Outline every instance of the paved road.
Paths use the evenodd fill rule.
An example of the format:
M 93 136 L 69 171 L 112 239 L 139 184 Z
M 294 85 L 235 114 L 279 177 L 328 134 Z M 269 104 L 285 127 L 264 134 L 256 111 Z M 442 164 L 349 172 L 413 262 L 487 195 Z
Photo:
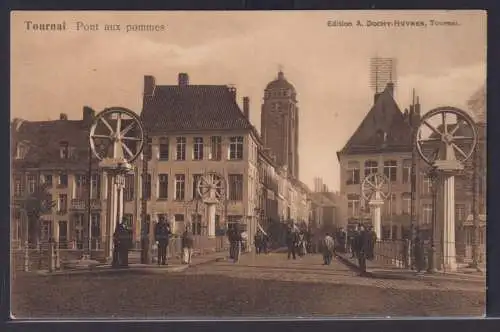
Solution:
M 419 281 L 379 280 L 359 277 L 340 262 L 335 262 L 330 266 L 322 266 L 319 255 L 312 255 L 296 260 L 287 260 L 285 254 L 270 254 L 257 257 L 253 255 L 244 256 L 240 263 L 222 262 L 192 267 L 185 272 L 160 275 L 141 275 L 125 274 L 117 276 L 95 276 L 45 277 L 19 274 L 15 277 L 13 291 L 13 313 L 19 317 L 85 317 L 102 318 L 116 317 L 139 318 L 229 316 L 286 316 L 290 317 L 333 316 L 428 316 L 483 315 L 485 306 L 485 291 L 483 287 L 441 281 L 433 283 Z

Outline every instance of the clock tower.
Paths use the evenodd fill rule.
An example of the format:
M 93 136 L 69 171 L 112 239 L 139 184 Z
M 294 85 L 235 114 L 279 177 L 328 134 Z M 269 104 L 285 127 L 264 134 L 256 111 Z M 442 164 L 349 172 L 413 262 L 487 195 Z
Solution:
M 261 131 L 265 147 L 270 149 L 276 156 L 277 161 L 280 166 L 287 166 L 289 174 L 298 180 L 299 174 L 299 157 L 298 152 L 299 130 L 299 116 L 295 89 L 293 85 L 287 81 L 282 71 L 279 71 L 276 79 L 268 84 L 264 92 L 264 98 L 261 111 Z

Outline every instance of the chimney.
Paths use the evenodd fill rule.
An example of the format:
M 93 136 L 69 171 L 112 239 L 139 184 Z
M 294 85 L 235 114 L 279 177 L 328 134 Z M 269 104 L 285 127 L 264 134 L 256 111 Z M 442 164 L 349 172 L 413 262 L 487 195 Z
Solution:
M 249 97 L 243 97 L 243 113 L 246 119 L 249 119 Z
M 154 95 L 155 89 L 155 78 L 154 76 L 146 75 L 144 77 L 144 97 L 151 97 Z
M 87 106 L 84 106 L 83 109 L 83 120 L 84 124 L 89 125 L 91 125 L 95 116 L 95 111 L 91 108 Z
M 388 84 L 387 82 L 386 89 L 391 94 L 389 95 L 394 96 L 394 84 L 393 82 L 389 82 Z
M 230 85 L 228 89 L 232 96 L 233 96 L 234 100 L 236 100 L 236 88 L 235 88 L 231 86 Z
M 68 120 L 68 117 L 66 113 L 60 113 L 59 121 L 60 120 Z
M 415 107 L 415 112 L 417 116 L 418 114 L 419 118 L 421 114 L 420 112 L 421 110 L 420 106 L 421 106 L 419 102 L 419 98 L 417 95 Z
M 179 73 L 178 76 L 178 85 L 181 87 L 185 87 L 189 85 L 189 77 L 187 73 Z

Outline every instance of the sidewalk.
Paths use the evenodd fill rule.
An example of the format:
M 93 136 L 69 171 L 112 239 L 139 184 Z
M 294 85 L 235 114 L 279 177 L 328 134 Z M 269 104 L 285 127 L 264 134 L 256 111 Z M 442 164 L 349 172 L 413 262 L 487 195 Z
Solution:
M 462 271 L 452 272 L 443 272 L 439 271 L 431 274 L 423 272 L 419 274 L 415 271 L 395 266 L 391 266 L 385 265 L 375 260 L 372 261 L 366 260 L 366 276 L 371 278 L 384 279 L 415 280 L 423 280 L 427 281 L 438 280 L 454 282 L 469 282 L 486 284 L 486 279 L 485 274 L 479 274 L 467 273 Z M 352 270 L 359 272 L 358 262 L 356 258 L 351 258 L 351 254 L 337 253 L 338 259 Z
M 104 274 L 140 273 L 138 274 L 151 273 L 169 273 L 185 271 L 189 267 L 201 265 L 223 260 L 228 256 L 227 251 L 222 251 L 218 252 L 213 252 L 205 254 L 193 255 L 191 265 L 182 264 L 180 257 L 173 257 L 167 260 L 168 265 L 146 264 L 136 263 L 136 257 L 130 257 L 129 266 L 122 268 L 112 268 L 110 264 L 91 265 L 85 268 L 64 269 L 52 272 L 45 270 L 36 271 L 37 274 L 49 276 L 66 275 Z

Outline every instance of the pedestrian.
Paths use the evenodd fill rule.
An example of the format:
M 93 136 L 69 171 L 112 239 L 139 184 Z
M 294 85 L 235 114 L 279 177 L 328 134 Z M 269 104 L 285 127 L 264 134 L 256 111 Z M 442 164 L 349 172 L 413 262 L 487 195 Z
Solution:
M 288 230 L 287 234 L 287 238 L 286 242 L 287 242 L 288 254 L 288 258 L 289 260 L 292 256 L 295 261 L 296 257 L 296 251 L 298 239 L 298 235 L 296 231 L 292 228 L 294 227 L 292 225 Z
M 240 257 L 241 251 L 241 246 L 243 238 L 242 237 L 242 231 L 241 233 L 238 223 L 234 224 L 233 228 L 230 232 L 230 256 L 233 260 L 234 263 L 238 262 Z
M 356 251 L 356 255 L 358 259 L 358 264 L 360 271 L 360 275 L 363 276 L 366 274 L 366 264 L 367 252 L 369 251 L 370 241 L 370 235 L 365 229 L 363 225 L 358 226 L 358 233 L 356 241 L 356 245 L 357 249 Z
M 254 237 L 254 242 L 255 250 L 257 255 L 261 253 L 262 245 L 263 247 L 263 235 L 259 228 L 256 233 Z
M 420 273 L 424 268 L 425 263 L 424 260 L 424 255 L 423 250 L 424 252 L 423 244 L 419 236 L 417 235 L 414 240 L 414 249 L 415 263 L 415 267 L 417 271 L 417 273 Z
M 158 223 L 156 224 L 155 231 L 155 239 L 157 243 L 158 247 L 158 260 L 157 265 L 167 265 L 167 259 L 166 257 L 170 234 L 170 230 L 163 216 L 161 216 Z
M 185 264 L 191 264 L 192 253 L 194 241 L 191 231 L 190 227 L 188 225 L 185 230 L 182 236 L 182 246 L 183 256 L 182 263 Z
M 132 230 L 127 227 L 124 218 L 119 229 L 119 243 L 120 241 L 119 250 L 119 255 L 118 253 L 119 261 L 119 265 L 122 267 L 128 267 L 128 260 L 129 252 L 132 248 L 133 240 L 133 235 Z
M 329 233 L 326 233 L 322 246 L 323 252 L 323 257 L 324 265 L 330 265 L 332 260 L 332 258 L 335 252 L 335 242 L 333 238 L 331 237 Z
M 373 260 L 375 256 L 374 252 L 374 248 L 377 241 L 377 235 L 372 226 L 369 226 L 368 231 L 368 246 L 367 259 L 369 260 Z
M 120 265 L 120 259 L 119 255 L 120 251 L 120 247 L 121 243 L 120 240 L 121 224 L 117 222 L 113 236 L 113 242 L 112 263 L 112 267 L 119 267 Z

